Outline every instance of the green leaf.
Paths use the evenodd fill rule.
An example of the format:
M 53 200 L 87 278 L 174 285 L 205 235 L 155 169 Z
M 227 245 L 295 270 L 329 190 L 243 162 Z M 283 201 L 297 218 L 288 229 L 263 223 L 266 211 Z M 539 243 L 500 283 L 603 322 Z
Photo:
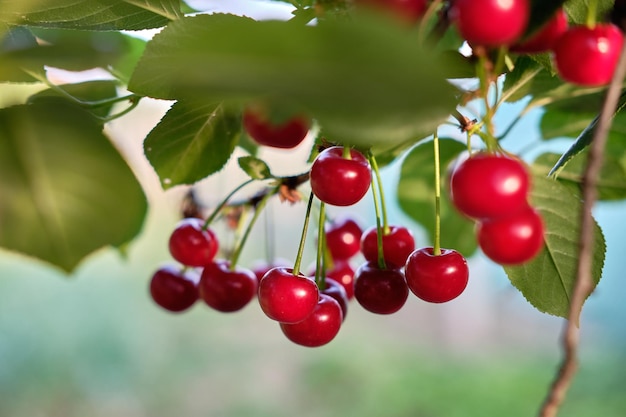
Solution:
M 241 131 L 240 113 L 232 111 L 220 103 L 206 103 L 183 101 L 176 102 L 159 123 L 148 135 L 144 142 L 144 150 L 147 157 L 161 179 L 162 186 L 166 189 L 176 185 L 185 184 L 192 184 L 220 170 L 229 159 L 238 141 Z
M 95 102 L 110 99 L 117 97 L 117 82 L 110 80 L 96 80 L 79 83 L 60 85 L 57 87 L 79 100 L 86 102 Z M 55 89 L 46 89 L 35 94 L 29 97 L 28 102 L 32 103 L 39 100 L 44 100 L 53 97 L 65 97 L 62 93 Z M 92 106 L 88 109 L 96 116 L 101 117 L 106 117 L 110 112 L 113 106 L 112 102 L 101 106 Z
M 271 172 L 269 166 L 262 160 L 258 158 L 251 156 L 246 156 L 238 158 L 238 163 L 241 168 L 253 179 L 259 180 L 270 179 L 274 178 L 274 176 Z
M 577 24 L 584 24 L 586 23 L 590 0 L 568 0 L 565 4 L 565 9 L 568 15 L 570 22 Z M 614 0 L 594 0 L 596 3 L 596 21 L 603 21 L 607 15 L 612 9 L 615 2 Z
M 36 257 L 71 272 L 85 256 L 106 245 L 121 246 L 136 236 L 141 229 L 147 208 L 147 203 L 141 188 L 129 167 L 102 132 L 102 128 L 88 113 L 64 100 L 54 99 L 0 109 L 0 245 L 8 249 Z
M 424 227 L 432 238 L 434 234 L 435 212 L 435 175 L 433 141 L 429 140 L 422 142 L 410 151 L 403 161 L 398 184 L 397 193 L 400 208 L 409 216 Z M 459 214 L 452 205 L 446 192 L 442 189 L 441 202 L 441 224 L 442 228 L 441 241 L 442 247 L 454 249 L 468 257 L 477 249 L 474 228 L 474 222 Z M 442 167 L 449 165 L 459 154 L 468 148 L 462 143 L 448 138 L 440 138 L 440 162 Z
M 566 137 L 575 138 L 594 120 L 596 113 L 589 113 L 575 112 L 564 110 L 546 108 L 545 113 L 541 116 L 540 125 L 541 136 L 543 140 Z
M 560 172 L 571 159 L 587 148 L 592 141 L 599 118 L 598 116 L 585 128 L 572 145 L 562 156 L 552 169 L 549 175 L 554 176 L 558 176 Z M 626 93 L 622 93 L 618 102 L 617 108 L 613 118 L 612 125 L 610 131 L 622 134 L 626 132 L 626 112 L 621 112 L 626 106 Z
M 180 18 L 182 14 L 180 0 L 110 0 L 106 1 L 96 0 L 42 0 L 18 2 L 11 0 L 0 0 L 0 22 L 36 27 L 93 30 L 139 30 L 157 28 L 167 25 L 169 21 Z
M 542 312 L 567 318 L 576 275 L 579 244 L 581 200 L 559 182 L 538 175 L 533 178 L 532 203 L 541 214 L 545 225 L 545 245 L 543 250 L 531 261 L 522 265 L 504 268 L 511 282 L 535 308 Z M 594 287 L 598 283 L 601 277 L 606 246 L 601 230 L 596 223 L 595 230 L 593 261 L 593 277 Z
M 332 141 L 367 146 L 378 143 L 397 143 L 426 136 L 449 115 L 455 104 L 454 89 L 445 79 L 443 66 L 431 51 L 420 48 L 408 31 L 384 20 L 371 18 L 337 22 L 328 21 L 316 26 L 301 26 L 289 22 L 267 21 L 257 22 L 243 17 L 215 14 L 190 17 L 173 22 L 151 40 L 129 83 L 129 89 L 139 94 L 163 99 L 204 98 L 244 101 L 269 97 L 282 103 L 288 103 L 296 110 L 308 110 L 321 125 Z

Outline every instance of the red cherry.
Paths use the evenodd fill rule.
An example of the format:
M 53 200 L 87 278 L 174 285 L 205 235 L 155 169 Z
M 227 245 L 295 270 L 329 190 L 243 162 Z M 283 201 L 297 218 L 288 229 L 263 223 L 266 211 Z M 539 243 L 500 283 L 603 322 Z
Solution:
M 286 149 L 294 148 L 302 142 L 308 133 L 310 126 L 309 121 L 303 117 L 294 117 L 280 124 L 274 124 L 263 114 L 256 109 L 248 108 L 243 112 L 243 125 L 246 131 L 252 139 L 261 145 Z
M 619 28 L 612 24 L 598 24 L 594 27 L 578 26 L 572 27 L 563 34 L 556 43 L 554 49 L 554 59 L 557 71 L 561 78 L 565 81 L 584 86 L 601 86 L 609 83 L 616 67 L 623 44 L 623 35 Z
M 206 265 L 203 270 L 198 288 L 200 296 L 205 302 L 208 305 L 214 309 L 223 312 L 232 312 L 240 310 L 250 302 L 255 295 L 257 290 L 257 280 L 254 274 L 251 270 L 237 266 L 233 269 L 230 268 L 230 263 L 224 260 L 220 260 Z
M 191 269 L 183 270 L 180 267 L 172 265 L 167 265 L 158 269 L 152 277 L 149 286 L 149 290 L 152 298 L 156 304 L 163 308 L 172 312 L 181 312 L 191 307 L 198 299 L 198 290 L 197 286 L 199 278 L 197 271 Z
M 310 183 L 313 193 L 323 202 L 337 206 L 350 206 L 362 199 L 369 189 L 371 178 L 371 173 L 368 161 L 359 151 L 351 149 L 349 159 L 343 157 L 343 147 L 337 146 L 325 149 L 315 158 L 310 171 Z
M 343 320 L 344 320 L 347 315 L 349 300 L 348 296 L 345 289 L 342 284 L 331 278 L 326 277 L 324 281 L 325 283 L 325 288 L 319 291 L 322 293 L 331 297 L 337 301 L 341 307 Z
M 493 47 L 511 45 L 522 36 L 526 28 L 530 13 L 529 0 L 454 0 L 451 4 L 449 15 L 450 19 L 456 26 L 461 36 L 473 46 Z
M 507 157 L 482 152 L 473 155 L 460 164 L 451 175 L 450 186 L 451 199 L 454 205 L 461 213 L 474 218 L 493 218 L 509 214 L 526 207 L 530 180 L 526 168 L 521 161 Z
M 342 311 L 338 301 L 327 295 L 321 294 L 318 302 L 313 311 L 308 317 L 301 321 L 296 323 L 280 323 L 281 330 L 289 340 L 299 345 L 307 347 L 318 347 L 326 344 L 333 340 L 338 333 L 342 322 Z
M 510 216 L 497 219 L 489 219 L 479 222 L 477 226 L 477 236 L 478 242 L 485 255 L 498 264 L 507 265 L 521 264 L 530 260 L 536 256 L 543 247 L 544 229 L 541 217 L 537 211 L 529 206 L 526 210 L 520 211 Z
M 293 275 L 292 268 L 276 267 L 267 272 L 260 282 L 258 289 L 258 297 L 261 308 L 266 315 L 270 318 L 277 321 L 287 323 L 295 323 L 303 320 L 310 315 L 317 304 L 319 297 L 319 292 L 316 283 L 303 275 Z
M 409 291 L 402 271 L 398 269 L 380 269 L 376 262 L 366 262 L 358 268 L 355 274 L 355 298 L 362 307 L 368 311 L 378 314 L 391 314 L 396 312 L 402 308 L 407 300 Z
M 523 53 L 527 54 L 544 52 L 552 50 L 560 36 L 568 30 L 568 22 L 565 10 L 561 7 L 547 23 L 527 39 L 511 46 L 510 50 L 517 53 Z
M 214 233 L 211 229 L 203 229 L 204 221 L 197 218 L 186 218 L 179 222 L 172 233 L 169 240 L 169 250 L 173 258 L 184 265 L 201 267 L 211 262 L 217 253 L 218 247 L 218 241 Z
M 400 268 L 404 266 L 408 257 L 415 248 L 415 241 L 412 233 L 407 227 L 390 225 L 388 233 L 382 235 L 383 257 L 388 268 Z M 377 262 L 378 258 L 378 235 L 376 226 L 372 226 L 364 232 L 361 241 L 361 251 L 367 261 Z
M 428 5 L 426 0 L 358 0 L 357 3 L 361 5 L 374 8 L 377 10 L 388 12 L 408 23 L 415 23 L 419 21 L 425 13 Z
M 360 241 L 362 234 L 362 229 L 355 220 L 349 217 L 344 218 L 328 224 L 325 231 L 326 237 L 326 246 L 334 260 L 346 260 L 352 257 L 358 253 L 360 249 Z
M 442 303 L 447 302 L 459 296 L 466 288 L 469 276 L 469 270 L 465 258 L 455 250 L 449 249 L 441 249 L 441 255 L 434 256 L 432 247 L 417 249 L 409 256 L 405 269 L 405 274 L 408 287 L 417 297 L 425 301 L 435 303 Z

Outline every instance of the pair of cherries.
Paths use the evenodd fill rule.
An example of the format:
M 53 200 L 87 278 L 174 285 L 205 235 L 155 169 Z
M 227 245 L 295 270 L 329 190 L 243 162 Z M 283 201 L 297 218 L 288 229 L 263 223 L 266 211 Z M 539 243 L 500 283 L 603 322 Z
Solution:
M 476 234 L 479 245 L 487 257 L 497 263 L 504 265 L 512 265 L 524 263 L 534 258 L 543 247 L 544 227 L 540 214 L 528 203 L 528 196 L 530 185 L 530 178 L 526 167 L 520 160 L 501 155 L 484 152 L 478 152 L 459 164 L 452 173 L 450 179 L 450 194 L 452 202 L 459 211 L 477 222 Z

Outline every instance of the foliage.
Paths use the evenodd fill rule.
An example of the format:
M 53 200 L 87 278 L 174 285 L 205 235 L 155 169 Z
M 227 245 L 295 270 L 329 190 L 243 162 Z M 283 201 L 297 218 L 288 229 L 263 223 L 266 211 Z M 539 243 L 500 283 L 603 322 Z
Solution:
M 122 246 L 139 233 L 148 206 L 140 186 L 101 128 L 107 122 L 132 110 L 138 101 L 146 97 L 176 101 L 143 142 L 145 153 L 165 188 L 195 183 L 220 171 L 237 147 L 251 150 L 239 123 L 243 106 L 251 102 L 270 103 L 277 111 L 305 113 L 315 119 L 320 129 L 317 141 L 352 145 L 372 152 L 381 163 L 403 162 L 397 193 L 402 210 L 432 233 L 434 182 L 430 141 L 423 141 L 480 92 L 451 81 L 476 73 L 475 61 L 457 53 L 460 40 L 451 27 L 437 39 L 427 35 L 432 21 L 409 28 L 388 17 L 355 12 L 343 1 L 288 1 L 295 7 L 292 21 L 259 21 L 234 15 L 197 13 L 180 0 L 149 0 L 83 1 L 53 0 L 0 1 L 0 81 L 7 83 L 45 83 L 49 88 L 22 103 L 0 110 L 0 244 L 10 250 L 26 253 L 70 271 L 88 254 L 105 245 Z M 538 310 L 565 317 L 575 270 L 578 193 L 582 163 L 603 95 L 602 88 L 582 88 L 564 83 L 556 76 L 549 57 L 508 54 L 493 111 L 504 103 L 523 100 L 526 104 L 520 118 L 532 108 L 543 108 L 541 130 L 545 140 L 565 136 L 578 138 L 563 155 L 543 155 L 536 159 L 533 198 L 546 222 L 546 250 L 529 265 L 505 269 L 513 283 Z M 626 178 L 626 148 L 621 141 L 611 140 L 609 157 L 600 178 L 600 198 L 624 199 Z M 454 211 L 444 197 L 442 206 L 443 244 L 471 254 L 477 247 L 471 236 L 472 224 Z M 73 71 L 102 67 L 111 77 L 70 85 L 54 85 L 45 75 L 50 66 Z M 529 35 L 565 2 L 534 0 Z M 441 140 L 442 163 L 452 163 L 467 147 L 455 139 Z M 240 160 L 243 169 L 256 179 L 271 178 L 269 166 L 259 159 Z M 572 22 L 582 22 L 587 12 L 586 0 L 571 0 L 565 6 Z M 594 277 L 596 284 L 601 277 L 604 249 L 601 232 L 597 227 Z M 164 28 L 147 43 L 129 35 L 126 31 Z M 611 1 L 600 1 L 597 14 L 603 17 L 612 6 Z M 614 135 L 621 133 L 624 115 L 615 115 Z M 122 102 L 128 107 L 117 114 L 110 113 Z M 505 128 L 497 139 L 504 139 L 509 130 Z

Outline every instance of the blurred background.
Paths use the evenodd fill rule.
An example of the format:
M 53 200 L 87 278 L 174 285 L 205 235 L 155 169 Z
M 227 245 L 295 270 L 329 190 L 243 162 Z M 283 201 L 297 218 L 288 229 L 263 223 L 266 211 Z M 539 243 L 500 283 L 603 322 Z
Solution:
M 183 314 L 169 314 L 152 303 L 147 290 L 152 273 L 170 258 L 166 242 L 178 219 L 180 202 L 187 190 L 180 187 L 163 193 L 156 175 L 142 154 L 142 140 L 171 104 L 147 100 L 128 116 L 111 122 L 108 132 L 143 184 L 152 207 L 142 233 L 125 254 L 106 248 L 87 258 L 71 276 L 21 255 L 0 250 L 0 417 L 172 417 L 293 417 L 357 416 L 362 417 L 416 417 L 535 416 L 562 357 L 559 344 L 564 320 L 538 313 L 510 284 L 501 269 L 478 254 L 470 259 L 470 284 L 460 298 L 443 305 L 426 304 L 411 295 L 403 310 L 391 316 L 378 316 L 363 310 L 354 300 L 339 335 L 327 346 L 310 350 L 293 344 L 283 336 L 277 324 L 266 317 L 254 301 L 239 313 L 220 314 L 199 303 Z M 626 416 L 626 307 L 622 300 L 626 289 L 623 278 L 626 228 L 624 203 L 604 203 L 596 206 L 596 217 L 604 231 L 608 247 L 603 280 L 584 308 L 582 323 L 580 369 L 560 416 Z M 266 225 L 273 231 L 276 256 L 294 259 L 305 206 L 275 203 L 269 206 L 268 219 L 259 222 L 240 260 L 246 266 L 265 257 Z M 289 17 L 289 8 L 278 2 L 232 1 L 189 2 L 204 10 L 228 11 L 260 18 Z M 221 173 L 197 185 L 198 197 L 207 205 L 215 204 L 245 177 L 233 163 Z M 305 143 L 293 154 L 282 151 L 265 151 L 261 155 L 278 175 L 302 172 L 308 149 Z M 390 221 L 411 227 L 419 245 L 428 243 L 423 231 L 396 208 L 394 193 L 399 167 L 393 164 L 382 171 L 389 193 Z M 531 113 L 512 133 L 504 147 L 516 152 L 538 139 L 537 113 Z M 348 213 L 359 218 L 363 227 L 373 224 L 373 210 L 368 197 L 354 208 L 330 211 L 333 216 Z M 2 87 L 2 98 L 26 94 L 23 87 Z M 313 262 L 313 250 L 307 251 L 303 266 Z M 500 124 L 506 125 L 507 111 L 502 111 Z

